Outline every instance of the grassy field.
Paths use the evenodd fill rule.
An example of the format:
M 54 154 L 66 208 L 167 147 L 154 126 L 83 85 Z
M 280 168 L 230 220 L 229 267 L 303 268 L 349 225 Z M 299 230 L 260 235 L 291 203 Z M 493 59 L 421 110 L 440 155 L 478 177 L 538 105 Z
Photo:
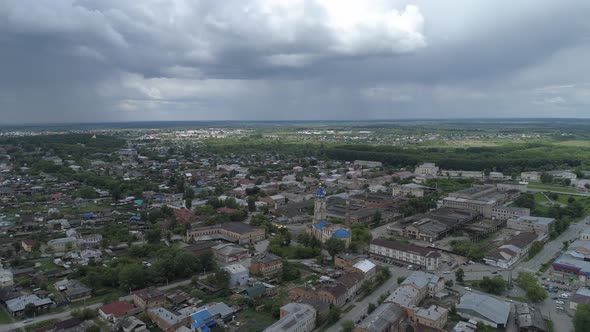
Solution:
M 531 189 L 562 192 L 575 193 L 576 193 L 576 190 L 570 187 L 568 187 L 553 185 L 546 184 L 535 182 L 529 182 L 528 184 L 528 188 Z
M 34 331 L 40 328 L 54 325 L 56 323 L 60 321 L 57 319 L 52 319 L 43 321 L 35 324 L 29 325 L 24 329 L 28 332 L 31 331 Z
M 9 315 L 4 309 L 0 309 L 0 324 L 8 324 L 12 322 L 12 321 Z
M 568 146 L 581 147 L 590 147 L 590 141 L 588 140 L 570 140 L 568 141 L 564 141 L 556 143 L 558 145 Z
M 244 323 L 252 321 L 257 322 L 255 323 L 268 326 L 273 324 L 276 320 L 268 311 L 264 311 L 258 312 L 253 309 L 246 309 L 239 313 L 239 319 Z

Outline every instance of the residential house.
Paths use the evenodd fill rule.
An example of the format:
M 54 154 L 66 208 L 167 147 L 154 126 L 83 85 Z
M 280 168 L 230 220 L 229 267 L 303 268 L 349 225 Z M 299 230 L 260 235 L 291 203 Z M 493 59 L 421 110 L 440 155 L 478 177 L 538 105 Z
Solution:
M 527 254 L 531 245 L 538 237 L 537 233 L 523 232 L 514 236 L 503 245 L 499 247 L 496 251 L 484 258 L 484 262 L 489 265 L 496 266 L 503 268 L 508 268 L 514 264 L 519 259 Z
M 123 318 L 117 326 L 124 332 L 141 332 L 148 331 L 147 327 L 145 323 L 134 316 L 130 316 L 130 317 Z
M 210 248 L 213 253 L 215 258 L 218 262 L 222 264 L 226 264 L 240 261 L 249 257 L 249 251 L 243 247 L 230 243 L 222 243 Z
M 282 274 L 283 265 L 282 258 L 273 254 L 269 253 L 262 253 L 252 258 L 251 261 L 250 270 L 252 274 L 269 278 L 270 277 L 274 277 Z
M 55 251 L 58 252 L 63 252 L 70 249 L 77 248 L 78 240 L 76 237 L 67 237 L 63 238 L 53 239 L 47 242 L 47 246 L 51 248 Z
M 353 332 L 400 332 L 405 331 L 402 327 L 402 322 L 405 317 L 405 311 L 397 305 L 393 303 L 384 303 L 380 305 L 363 320 L 353 330 Z
M 26 305 L 30 303 L 34 304 L 38 311 L 44 311 L 49 309 L 53 307 L 54 303 L 51 299 L 47 298 L 40 298 L 36 295 L 25 295 L 9 300 L 5 302 L 6 308 L 9 313 L 14 316 L 18 316 L 23 315 Z
M 227 272 L 228 272 L 230 279 L 229 283 L 231 287 L 242 286 L 246 284 L 248 280 L 249 276 L 249 272 L 247 268 L 240 264 L 231 264 L 221 268 Z
M 29 253 L 33 251 L 33 247 L 35 246 L 35 240 L 27 239 L 21 241 L 21 246 L 24 251 L 29 252 Z
M 301 303 L 289 303 L 280 308 L 280 319 L 276 322 L 264 330 L 266 332 L 310 332 L 315 329 L 317 312 L 312 306 Z
M 533 306 L 527 303 L 516 303 L 515 305 L 516 323 L 518 327 L 519 332 L 547 332 L 547 327 L 544 318 L 540 311 Z
M 147 314 L 154 323 L 164 332 L 174 332 L 178 327 L 189 325 L 191 321 L 191 316 L 187 314 L 177 314 L 170 311 L 162 307 L 152 307 L 147 309 Z
M 100 317 L 109 322 L 115 323 L 126 316 L 131 311 L 136 307 L 132 304 L 127 302 L 121 301 L 117 301 L 101 306 L 98 311 Z
M 166 298 L 164 293 L 160 290 L 154 287 L 149 287 L 133 292 L 133 301 L 135 305 L 143 310 L 153 307 L 161 306 L 166 303 Z
M 90 298 L 92 295 L 92 289 L 81 283 L 80 281 L 72 279 L 64 279 L 66 280 L 59 281 L 55 283 L 55 288 L 64 295 L 64 296 L 68 301 L 73 302 L 79 301 Z

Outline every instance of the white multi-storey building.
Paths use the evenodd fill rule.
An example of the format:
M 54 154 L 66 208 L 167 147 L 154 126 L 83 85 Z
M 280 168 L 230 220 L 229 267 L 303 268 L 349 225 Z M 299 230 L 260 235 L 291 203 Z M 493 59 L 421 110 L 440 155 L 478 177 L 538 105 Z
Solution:
M 439 252 L 431 248 L 422 247 L 409 244 L 404 244 L 399 242 L 389 241 L 378 239 L 374 239 L 371 243 L 369 249 L 370 254 L 374 256 L 378 256 L 391 259 L 402 262 L 419 266 L 424 268 L 427 270 L 434 270 L 439 268 L 441 254 Z

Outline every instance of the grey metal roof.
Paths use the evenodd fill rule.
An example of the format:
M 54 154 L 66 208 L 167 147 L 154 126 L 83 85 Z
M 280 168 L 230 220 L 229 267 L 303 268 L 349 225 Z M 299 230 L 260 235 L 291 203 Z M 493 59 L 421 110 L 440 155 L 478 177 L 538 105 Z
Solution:
M 460 303 L 456 305 L 456 309 L 460 312 L 466 312 L 470 314 L 474 314 L 497 324 L 506 324 L 510 313 L 510 304 L 504 301 L 498 300 L 490 296 L 470 292 L 468 292 L 461 297 Z
M 404 313 L 403 309 L 397 305 L 393 303 L 383 303 L 374 310 L 369 316 L 364 319 L 358 327 L 364 329 L 365 329 L 369 332 L 381 332 L 386 330 L 394 323 L 403 317 Z
M 48 298 L 43 298 L 45 299 L 40 298 L 36 295 L 25 295 L 20 297 L 19 297 L 6 301 L 6 307 L 12 312 L 22 311 L 28 303 L 32 303 L 36 306 L 41 306 L 51 304 L 54 302 Z

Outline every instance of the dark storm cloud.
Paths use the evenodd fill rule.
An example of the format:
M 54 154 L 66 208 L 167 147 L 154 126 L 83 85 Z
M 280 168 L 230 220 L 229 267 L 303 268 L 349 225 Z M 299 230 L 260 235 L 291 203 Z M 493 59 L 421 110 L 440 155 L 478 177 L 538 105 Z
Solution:
M 371 118 L 521 116 L 590 116 L 580 110 L 590 105 L 587 60 L 590 56 L 588 15 L 590 4 L 585 1 L 422 1 L 418 2 L 378 0 L 346 3 L 326 0 L 176 1 L 4 0 L 0 5 L 0 107 L 3 123 L 35 122 L 200 119 L 356 119 Z

